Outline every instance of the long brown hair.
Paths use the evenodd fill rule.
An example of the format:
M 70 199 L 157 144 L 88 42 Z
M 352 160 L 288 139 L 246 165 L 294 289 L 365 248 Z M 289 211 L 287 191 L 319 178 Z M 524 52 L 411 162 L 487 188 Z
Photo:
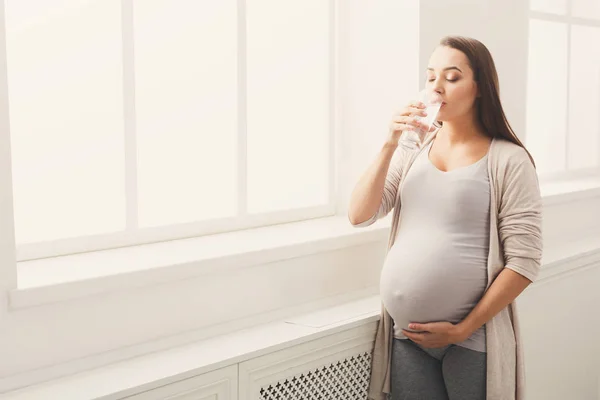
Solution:
M 492 137 L 500 137 L 518 145 L 526 150 L 533 164 L 535 165 L 533 158 L 515 133 L 507 119 L 500 100 L 498 75 L 492 55 L 484 44 L 475 39 L 461 36 L 448 36 L 441 39 L 440 45 L 452 48 L 460 51 L 466 55 L 474 75 L 474 79 L 478 86 L 480 95 L 477 101 L 478 118 L 486 133 Z

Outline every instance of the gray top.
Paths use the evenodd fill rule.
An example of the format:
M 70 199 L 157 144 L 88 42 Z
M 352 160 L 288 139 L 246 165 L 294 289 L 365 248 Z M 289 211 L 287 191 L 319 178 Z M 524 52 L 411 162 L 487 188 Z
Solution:
M 446 172 L 437 169 L 429 159 L 430 144 L 417 158 L 402 184 L 401 197 L 401 227 L 398 231 L 396 239 L 386 258 L 381 275 L 380 289 L 383 302 L 394 322 L 394 338 L 406 339 L 400 329 L 408 329 L 408 322 L 423 323 L 441 321 L 457 323 L 466 317 L 482 297 L 487 284 L 487 263 L 490 235 L 490 201 L 491 191 L 488 172 L 487 155 L 473 164 Z M 484 325 L 460 345 L 481 352 L 486 352 Z

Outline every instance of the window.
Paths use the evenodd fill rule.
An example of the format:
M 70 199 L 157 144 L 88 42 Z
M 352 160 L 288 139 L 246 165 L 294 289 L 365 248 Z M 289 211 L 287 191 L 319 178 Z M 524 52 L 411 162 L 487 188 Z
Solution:
M 536 161 L 541 176 L 557 178 L 586 174 L 596 174 L 600 172 L 600 45 L 600 0 L 532 0 L 530 4 L 528 85 L 527 90 L 527 125 L 526 142 Z
M 214 1 L 180 0 L 23 0 L 6 2 L 6 37 L 17 259 L 24 260 L 202 235 L 335 214 L 333 91 L 334 74 L 333 1 L 230 0 Z

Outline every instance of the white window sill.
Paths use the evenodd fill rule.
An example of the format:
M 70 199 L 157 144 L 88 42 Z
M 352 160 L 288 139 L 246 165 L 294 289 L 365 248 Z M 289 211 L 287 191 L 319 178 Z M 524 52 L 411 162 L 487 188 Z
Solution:
M 600 198 L 600 177 L 585 177 L 574 180 L 541 182 L 540 187 L 542 196 L 546 205 L 553 204 L 564 203 L 584 199 L 595 197 Z
M 221 272 L 339 249 L 360 244 L 379 241 L 386 237 L 390 225 L 389 217 L 370 227 L 358 229 L 352 226 L 346 217 L 330 217 L 180 240 L 22 262 L 18 262 L 18 288 L 9 293 L 10 309 L 17 309 L 114 291 L 195 277 L 217 271 Z
M 369 227 L 357 229 L 350 224 L 346 216 L 331 217 L 181 240 L 22 262 L 17 263 L 18 275 L 17 288 L 9 293 L 10 309 L 17 309 L 73 299 L 97 294 L 200 276 L 216 270 L 220 272 L 343 248 L 386 239 L 389 230 L 391 214 L 383 220 Z M 600 198 L 600 178 L 587 178 L 576 181 L 544 183 L 541 188 L 545 204 L 556 204 L 594 197 Z M 565 247 L 583 247 L 577 251 L 593 250 L 594 243 L 586 244 L 560 245 L 560 251 L 550 247 L 545 254 L 545 265 L 569 256 L 561 253 Z

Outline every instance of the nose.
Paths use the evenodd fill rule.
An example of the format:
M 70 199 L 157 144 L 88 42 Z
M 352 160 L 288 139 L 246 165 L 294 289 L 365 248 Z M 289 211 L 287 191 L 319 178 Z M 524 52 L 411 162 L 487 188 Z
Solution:
M 439 79 L 437 80 L 436 80 L 433 87 L 433 91 L 441 95 L 442 94 L 444 93 L 443 85 L 441 84 Z

